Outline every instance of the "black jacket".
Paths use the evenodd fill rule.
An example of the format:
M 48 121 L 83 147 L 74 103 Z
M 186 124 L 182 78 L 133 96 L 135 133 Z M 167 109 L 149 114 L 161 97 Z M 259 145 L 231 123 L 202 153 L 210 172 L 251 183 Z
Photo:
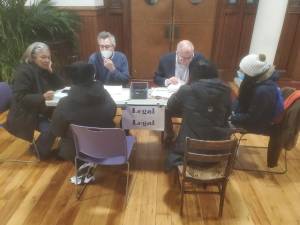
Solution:
M 170 53 L 168 53 L 162 56 L 160 59 L 158 67 L 154 75 L 154 83 L 158 85 L 159 86 L 164 86 L 165 80 L 175 75 L 176 54 L 175 52 L 174 52 Z M 199 53 L 195 53 L 193 60 L 197 61 L 202 59 L 205 60 L 204 56 Z
M 72 135 L 68 125 L 72 124 L 107 128 L 115 126 L 113 121 L 116 111 L 116 104 L 100 82 L 95 82 L 88 85 L 73 85 L 67 97 L 61 99 L 54 112 L 51 123 L 51 131 L 57 136 L 62 137 L 61 146 L 59 152 L 60 157 L 69 160 L 74 160 L 75 154 L 75 148 Z
M 170 98 L 167 105 L 168 110 L 172 113 L 182 113 L 183 117 L 182 124 L 173 151 L 180 153 L 184 152 L 185 137 L 197 138 L 204 140 L 218 140 L 228 138 L 229 134 L 228 125 L 228 118 L 231 112 L 231 92 L 230 88 L 218 79 L 201 79 L 191 84 L 184 85 L 174 94 Z
M 268 167 L 273 167 L 277 166 L 280 155 L 283 148 L 286 150 L 291 150 L 296 146 L 298 138 L 298 134 L 300 129 L 300 99 L 298 99 L 286 109 L 283 115 L 282 121 L 278 124 L 274 125 L 270 133 L 270 137 L 268 145 L 268 150 L 267 159 Z M 283 88 L 282 90 L 284 98 L 286 98 L 293 93 L 289 91 L 293 88 Z
M 8 131 L 14 135 L 18 137 L 26 140 L 31 142 L 33 138 L 34 131 L 37 127 L 38 123 L 38 115 L 41 114 L 48 118 L 51 117 L 51 109 L 47 107 L 46 108 L 44 96 L 42 94 L 50 90 L 54 91 L 63 87 L 63 82 L 58 76 L 54 74 L 50 74 L 48 71 L 41 68 L 34 64 L 21 64 L 16 70 L 12 87 L 13 94 L 13 98 L 11 103 L 9 112 L 7 120 L 5 126 Z

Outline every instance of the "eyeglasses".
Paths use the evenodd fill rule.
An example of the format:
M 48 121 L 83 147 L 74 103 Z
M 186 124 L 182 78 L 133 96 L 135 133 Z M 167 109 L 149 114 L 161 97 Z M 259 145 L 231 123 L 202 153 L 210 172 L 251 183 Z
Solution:
M 111 45 L 99 45 L 99 48 L 102 49 L 109 49 L 114 46 Z
M 178 57 L 179 60 L 184 61 L 191 61 L 193 59 L 194 55 L 193 53 L 191 56 L 186 57 L 182 56 L 178 53 L 176 53 Z

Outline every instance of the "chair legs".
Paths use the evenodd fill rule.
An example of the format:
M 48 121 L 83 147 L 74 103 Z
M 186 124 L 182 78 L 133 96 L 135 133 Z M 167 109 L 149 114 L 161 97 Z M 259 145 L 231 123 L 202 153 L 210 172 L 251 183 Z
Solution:
M 83 185 L 81 188 L 77 187 L 81 185 L 76 185 L 76 196 L 77 200 L 79 200 L 85 189 L 88 183 L 85 183 L 84 181 L 80 181 L 78 177 L 78 173 L 76 173 L 76 175 L 75 180 L 76 184 L 83 182 Z M 85 175 L 84 176 L 84 177 L 91 173 L 92 168 L 89 168 Z M 82 177 L 81 179 L 83 179 Z
M 34 138 L 32 142 L 33 143 L 31 143 L 33 147 L 34 153 L 35 151 L 36 157 L 38 159 L 34 160 L 27 160 L 11 159 L 0 159 L 0 162 L 6 162 L 21 163 L 33 163 L 40 162 L 40 157 L 36 144 Z
M 127 167 L 126 176 L 126 186 L 125 201 L 124 208 L 127 204 L 129 195 L 129 185 L 130 167 L 130 163 L 128 162 L 126 162 Z M 79 200 L 85 189 L 87 185 L 87 183 L 84 183 L 82 187 L 78 187 L 81 185 L 76 185 L 76 196 L 77 200 Z M 78 177 L 78 163 L 76 157 L 75 159 L 75 180 L 76 184 L 80 183 L 80 181 Z M 90 167 L 86 173 L 86 175 L 90 174 L 92 167 Z
M 180 210 L 180 214 L 183 215 L 183 211 L 184 199 L 184 182 L 182 179 L 181 186 L 181 201 Z
M 238 170 L 245 171 L 256 172 L 260 172 L 274 174 L 284 174 L 286 173 L 288 169 L 287 164 L 287 152 L 288 151 L 284 150 L 284 168 L 282 170 L 276 171 L 269 170 L 263 169 L 259 169 L 243 168 L 237 167 L 234 165 L 233 169 Z M 266 149 L 267 147 L 258 146 L 244 145 L 243 145 L 243 147 L 256 148 L 262 148 Z M 238 141 L 238 146 L 242 146 L 242 145 L 240 145 L 241 140 L 243 140 L 243 138 L 246 134 L 246 133 L 241 135 Z
M 35 153 L 38 160 L 39 162 L 40 160 L 40 154 L 37 147 L 35 140 L 36 139 L 33 139 L 32 144 L 34 148 Z
M 129 187 L 129 178 L 130 172 L 129 174 L 130 170 L 130 163 L 129 162 L 125 163 L 127 164 L 127 172 L 126 176 L 127 174 L 126 183 L 126 190 L 125 194 L 126 192 L 125 197 L 125 207 L 127 205 L 128 199 L 128 195 L 129 189 L 128 191 Z
M 219 194 L 220 199 L 219 204 L 219 209 L 218 216 L 222 218 L 225 195 L 227 184 L 228 181 L 226 181 L 223 183 L 218 185 L 219 192 L 212 192 L 210 193 L 218 194 Z M 184 187 L 184 182 L 182 179 L 181 186 L 181 196 L 180 210 L 180 214 L 183 215 L 184 197 L 185 192 Z M 208 193 L 210 192 L 201 192 L 204 193 Z M 200 194 L 202 193 L 200 192 L 199 192 Z
M 272 170 L 260 169 L 242 168 L 234 166 L 234 169 L 237 170 L 245 171 L 256 172 L 260 172 L 274 174 L 284 174 L 286 173 L 288 169 L 287 164 L 287 152 L 288 151 L 284 150 L 284 168 L 281 170 L 277 171 L 273 170 L 272 172 Z
M 219 217 L 222 217 L 223 211 L 224 202 L 226 189 L 227 185 L 227 180 L 226 183 L 225 181 L 223 185 L 222 183 L 220 190 L 221 188 L 220 193 L 220 197 L 219 212 Z

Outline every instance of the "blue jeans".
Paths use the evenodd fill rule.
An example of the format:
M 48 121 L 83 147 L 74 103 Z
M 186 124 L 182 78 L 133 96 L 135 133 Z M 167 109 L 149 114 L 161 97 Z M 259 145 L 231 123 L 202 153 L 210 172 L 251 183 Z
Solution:
M 38 124 L 38 128 L 37 129 L 40 133 L 40 134 L 36 141 L 37 148 L 40 156 L 41 160 L 49 158 L 51 154 L 51 149 L 56 137 L 50 130 L 50 122 L 48 118 L 41 116 L 39 116 Z

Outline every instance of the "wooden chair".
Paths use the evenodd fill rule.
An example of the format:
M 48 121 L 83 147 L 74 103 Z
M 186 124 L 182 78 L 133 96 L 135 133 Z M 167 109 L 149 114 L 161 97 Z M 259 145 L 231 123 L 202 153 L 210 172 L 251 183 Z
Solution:
M 219 217 L 222 216 L 226 187 L 236 155 L 237 147 L 237 139 L 216 141 L 207 141 L 194 139 L 187 137 L 186 140 L 186 147 L 184 155 L 184 161 L 183 165 L 178 166 L 178 175 L 181 188 L 181 206 L 180 211 L 183 215 L 184 194 L 195 193 L 217 194 L 220 195 L 219 212 Z M 217 191 L 208 191 L 205 187 L 210 185 L 217 186 Z M 205 188 L 199 190 L 199 185 Z

